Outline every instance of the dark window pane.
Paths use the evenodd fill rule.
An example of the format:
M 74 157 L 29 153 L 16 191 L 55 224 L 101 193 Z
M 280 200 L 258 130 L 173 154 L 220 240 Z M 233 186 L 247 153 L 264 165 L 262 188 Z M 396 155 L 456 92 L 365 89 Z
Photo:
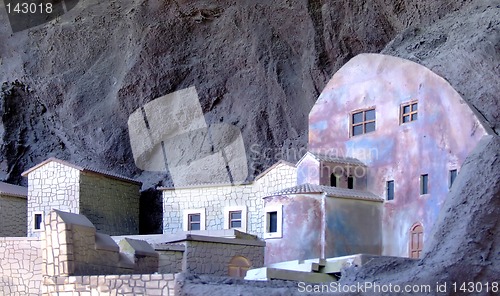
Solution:
M 42 215 L 40 214 L 35 214 L 35 219 L 34 224 L 35 222 L 34 229 L 38 230 L 41 229 L 42 219 Z
M 357 112 L 359 113 L 354 113 L 352 117 L 352 120 L 353 124 L 359 123 L 363 121 L 363 112 Z
M 348 180 L 348 189 L 353 189 L 354 185 L 354 178 L 351 176 L 349 176 L 347 182 Z
M 196 222 L 194 222 L 190 224 L 189 230 L 200 230 L 200 223 Z
M 415 113 L 411 115 L 411 119 L 412 121 L 417 120 L 417 113 Z
M 230 227 L 231 228 L 237 228 L 241 227 L 241 221 L 232 221 Z
M 403 116 L 403 123 L 409 122 L 410 117 L 408 116 L 410 115 L 405 115 L 407 116 Z
M 238 212 L 230 212 L 230 219 L 233 220 L 237 219 L 241 219 L 241 211 L 236 211 Z
M 417 103 L 413 103 L 415 104 L 412 104 L 412 111 L 417 111 L 418 105 L 417 107 Z
M 365 112 L 366 121 L 371 120 L 375 120 L 375 110 L 369 110 Z
M 408 105 L 409 106 L 404 106 L 403 109 L 403 114 L 411 113 L 410 112 L 410 106 Z
M 372 122 L 365 124 L 365 133 L 371 132 L 375 131 L 375 122 Z
M 330 179 L 330 186 L 335 187 L 337 186 L 337 179 L 335 175 L 336 174 L 331 174 Z
M 200 222 L 200 215 L 198 214 L 192 214 L 190 215 L 189 216 L 189 221 L 192 222 Z
M 363 134 L 363 126 L 361 125 L 357 125 L 359 126 L 353 126 L 353 134 L 354 136 L 357 135 Z
M 421 175 L 421 194 L 427 194 L 428 192 L 428 176 L 426 173 L 425 175 Z
M 269 233 L 273 233 L 277 232 L 277 222 L 278 224 L 277 217 L 277 212 L 269 212 L 268 215 L 269 227 L 268 231 Z
M 450 170 L 450 180 L 449 185 L 450 189 L 455 180 L 457 176 L 457 170 Z
M 394 198 L 394 181 L 388 181 L 387 184 L 387 200 L 393 200 Z

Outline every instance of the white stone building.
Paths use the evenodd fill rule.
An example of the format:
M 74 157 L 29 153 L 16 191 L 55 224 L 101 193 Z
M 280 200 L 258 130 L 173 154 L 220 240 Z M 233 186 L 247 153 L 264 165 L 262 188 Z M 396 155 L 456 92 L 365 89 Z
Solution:
M 169 234 L 184 231 L 235 229 L 248 233 L 256 235 L 260 238 L 264 237 L 265 213 L 264 202 L 263 198 L 273 192 L 295 185 L 297 176 L 295 165 L 284 161 L 279 161 L 268 169 L 257 176 L 253 182 L 234 186 L 230 185 L 208 184 L 171 188 L 161 187 L 157 189 L 163 190 L 163 234 Z
M 4 182 L 0 182 L 0 237 L 17 237 L 26 236 L 26 231 L 27 195 L 28 189 L 25 187 L 9 184 Z
M 139 234 L 139 207 L 141 183 L 133 179 L 86 167 L 79 166 L 54 158 L 50 158 L 45 161 L 26 171 L 22 175 L 28 178 L 27 219 L 27 236 L 39 236 L 43 226 L 43 218 L 53 209 L 85 215 L 95 226 L 97 230 L 111 235 L 134 234 Z

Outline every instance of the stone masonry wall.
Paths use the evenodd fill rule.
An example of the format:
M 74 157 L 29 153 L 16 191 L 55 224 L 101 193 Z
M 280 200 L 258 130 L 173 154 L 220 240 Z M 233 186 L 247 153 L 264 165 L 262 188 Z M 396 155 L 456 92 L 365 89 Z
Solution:
M 0 295 L 5 296 L 36 296 L 40 295 L 40 288 L 42 281 L 42 262 L 40 244 L 39 238 L 0 238 Z
M 183 210 L 204 208 L 206 216 L 206 230 L 215 230 L 224 229 L 224 208 L 230 206 L 246 206 L 247 212 L 247 227 L 246 232 L 262 237 L 264 224 L 263 213 L 264 202 L 262 198 L 268 194 L 275 191 L 296 185 L 296 172 L 295 167 L 284 163 L 280 163 L 266 174 L 251 184 L 246 185 L 228 186 L 210 186 L 191 188 L 180 188 L 173 190 L 163 190 L 163 197 L 164 209 L 163 234 L 170 234 L 183 230 Z
M 180 251 L 170 250 L 168 251 L 158 251 L 159 255 L 159 265 L 158 272 L 161 273 L 175 273 L 182 272 L 182 262 L 184 251 Z
M 27 221 L 27 199 L 22 197 L 18 197 L 5 195 L 0 195 L 0 237 L 22 237 L 26 236 L 27 232 L 27 227 L 26 229 Z
M 34 223 L 34 214 L 39 211 L 42 212 L 42 217 L 45 217 L 53 208 L 68 212 L 79 213 L 79 181 L 80 171 L 76 169 L 57 162 L 50 162 L 29 173 L 28 178 L 28 188 L 27 231 L 29 237 L 40 235 L 40 231 L 34 231 L 33 227 Z
M 183 271 L 196 274 L 208 274 L 222 276 L 228 276 L 229 261 L 235 256 L 242 256 L 246 258 L 251 262 L 252 268 L 255 268 L 264 266 L 264 255 L 265 249 L 264 245 L 234 244 L 214 242 L 198 241 L 186 241 L 186 250 L 184 254 Z
M 52 277 L 45 277 L 41 296 L 87 296 L 102 295 L 108 296 L 113 295 L 136 296 L 144 295 L 153 296 L 171 296 L 175 295 L 174 289 L 175 281 L 175 274 L 138 274 L 134 275 L 110 275 L 88 276 Z
M 139 213 L 140 191 L 140 184 L 136 184 L 110 178 L 100 175 L 85 172 L 80 175 L 80 213 L 86 216 L 94 225 L 98 231 L 111 235 L 139 234 Z

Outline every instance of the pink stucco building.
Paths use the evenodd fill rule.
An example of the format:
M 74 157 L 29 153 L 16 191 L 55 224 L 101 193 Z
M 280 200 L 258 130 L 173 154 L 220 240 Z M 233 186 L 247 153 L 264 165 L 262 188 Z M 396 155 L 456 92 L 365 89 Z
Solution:
M 408 60 L 377 54 L 361 54 L 352 59 L 331 78 L 309 114 L 309 151 L 297 165 L 297 186 L 266 197 L 266 206 L 279 210 L 281 219 L 275 223 L 281 234 L 267 240 L 266 263 L 288 260 L 339 256 L 357 253 L 376 253 L 384 255 L 418 257 L 439 213 L 441 206 L 465 159 L 483 136 L 490 132 L 475 112 L 445 80 L 428 69 Z M 306 235 L 297 240 L 301 228 Z

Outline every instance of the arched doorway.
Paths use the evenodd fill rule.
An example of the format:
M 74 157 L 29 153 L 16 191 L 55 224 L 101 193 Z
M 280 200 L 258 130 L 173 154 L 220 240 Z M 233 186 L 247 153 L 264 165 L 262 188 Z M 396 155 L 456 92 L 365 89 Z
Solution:
M 423 248 L 423 227 L 420 223 L 416 223 L 410 228 L 409 257 L 412 258 L 420 258 Z
M 229 276 L 234 277 L 244 278 L 246 274 L 246 272 L 250 269 L 251 265 L 250 261 L 246 258 L 242 256 L 235 256 L 229 261 L 228 272 Z

